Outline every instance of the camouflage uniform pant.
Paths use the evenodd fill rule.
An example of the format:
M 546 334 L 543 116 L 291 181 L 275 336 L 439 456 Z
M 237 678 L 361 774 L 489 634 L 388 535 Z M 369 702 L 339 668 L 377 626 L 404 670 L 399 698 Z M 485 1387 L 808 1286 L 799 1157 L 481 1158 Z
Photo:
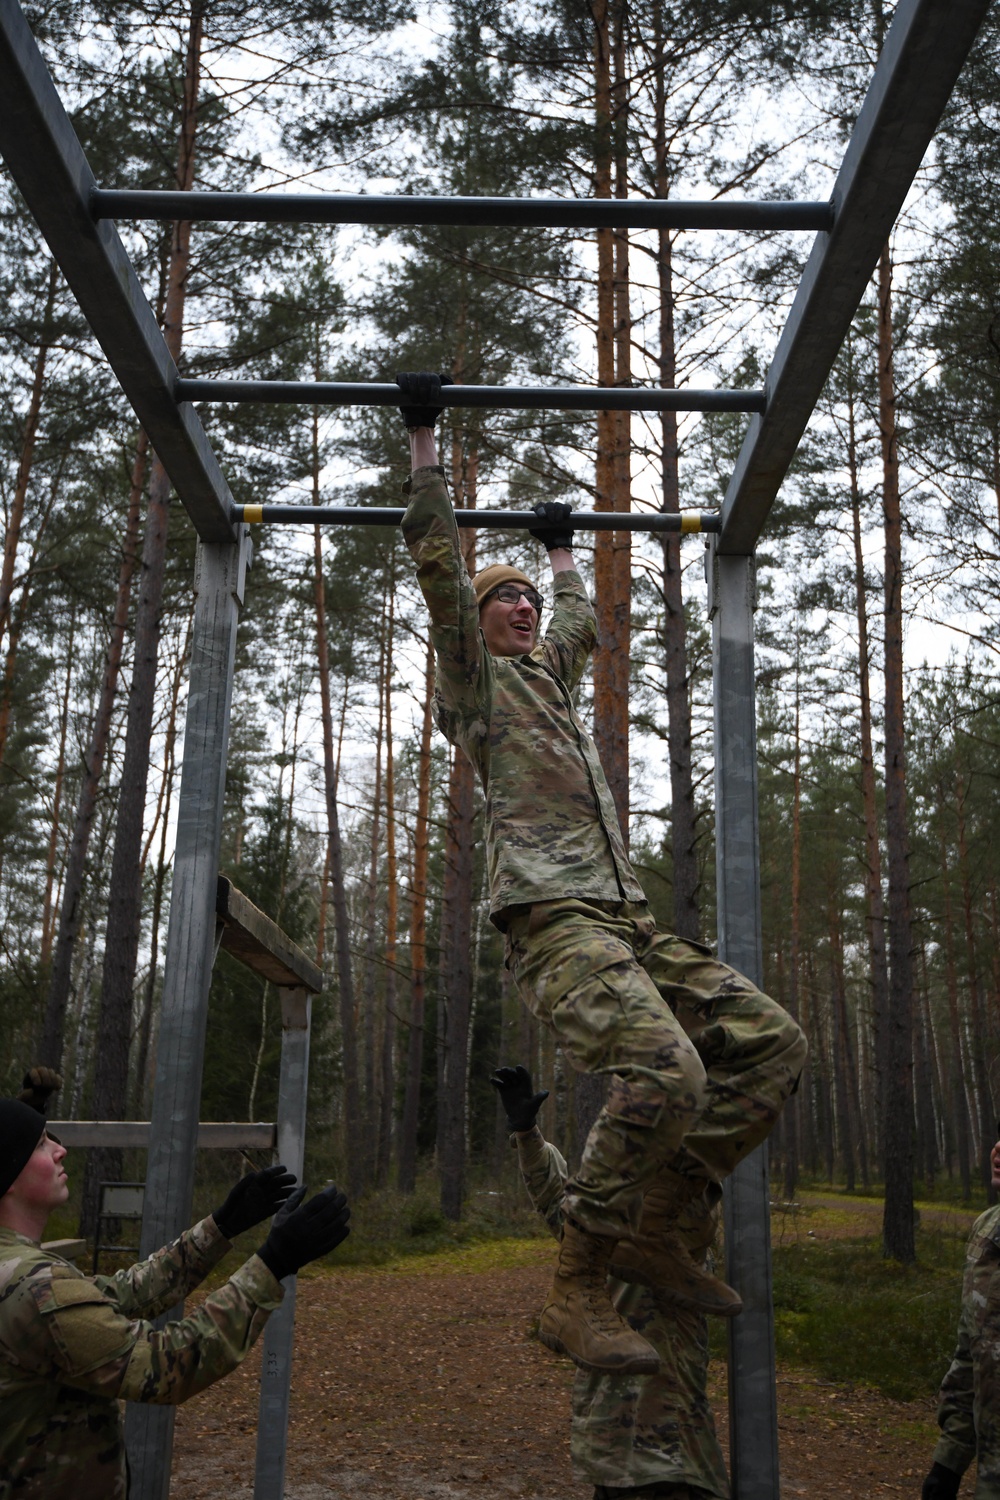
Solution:
M 636 1229 L 644 1190 L 663 1167 L 689 1176 L 721 1179 L 767 1135 L 798 1078 L 806 1056 L 806 1041 L 796 1022 L 741 974 L 716 960 L 706 946 L 658 932 L 645 904 L 600 905 L 565 899 L 512 910 L 507 923 L 507 964 L 528 1007 L 553 1033 L 575 1070 L 610 1076 L 607 1099 L 588 1138 L 578 1173 L 567 1183 L 565 1211 L 591 1233 L 620 1236 Z

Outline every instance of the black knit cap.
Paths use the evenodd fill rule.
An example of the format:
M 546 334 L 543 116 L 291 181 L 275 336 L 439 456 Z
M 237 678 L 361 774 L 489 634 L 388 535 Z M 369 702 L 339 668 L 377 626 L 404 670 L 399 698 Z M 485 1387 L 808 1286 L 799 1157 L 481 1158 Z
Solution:
M 0 1198 L 8 1191 L 26 1165 L 38 1145 L 45 1128 L 44 1118 L 34 1109 L 17 1099 L 3 1098 L 0 1102 Z

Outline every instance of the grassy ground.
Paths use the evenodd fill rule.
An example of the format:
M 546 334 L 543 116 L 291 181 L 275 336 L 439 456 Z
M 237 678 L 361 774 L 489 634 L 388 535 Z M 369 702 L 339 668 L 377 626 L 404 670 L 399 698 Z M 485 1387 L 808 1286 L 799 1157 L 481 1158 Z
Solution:
M 912 1400 L 936 1390 L 954 1347 L 959 1308 L 965 1243 L 971 1222 L 984 1205 L 969 1208 L 940 1201 L 918 1203 L 917 1264 L 908 1267 L 883 1257 L 880 1236 L 882 1200 L 826 1191 L 801 1193 L 799 1210 L 791 1215 L 777 1207 L 772 1220 L 776 1341 L 778 1359 L 809 1368 L 831 1380 L 868 1385 L 897 1400 Z

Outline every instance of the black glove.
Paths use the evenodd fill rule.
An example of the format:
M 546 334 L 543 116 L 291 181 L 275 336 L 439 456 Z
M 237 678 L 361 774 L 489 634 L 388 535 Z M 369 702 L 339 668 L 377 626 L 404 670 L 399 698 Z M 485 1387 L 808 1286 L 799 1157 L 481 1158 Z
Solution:
M 348 1236 L 350 1212 L 345 1195 L 332 1184 L 303 1205 L 304 1187 L 300 1188 L 278 1216 L 258 1254 L 278 1280 L 295 1273 L 303 1266 L 329 1253 Z
M 234 1240 L 238 1235 L 272 1217 L 291 1195 L 295 1186 L 295 1176 L 282 1165 L 276 1165 L 248 1174 L 235 1184 L 221 1207 L 213 1211 L 212 1215 L 220 1232 L 229 1240 Z
M 538 1111 L 549 1096 L 548 1089 L 534 1094 L 530 1072 L 520 1064 L 516 1067 L 499 1067 L 489 1080 L 496 1090 L 507 1117 L 509 1129 L 515 1132 L 526 1132 L 533 1128 Z
M 421 427 L 434 427 L 443 409 L 440 399 L 441 388 L 455 383 L 449 375 L 423 371 L 398 373 L 395 379 L 403 393 L 412 397 L 418 404 L 400 408 L 405 423 L 408 431 Z
M 564 524 L 572 516 L 572 508 L 567 502 L 553 501 L 539 501 L 533 507 L 534 513 L 544 520 L 545 525 L 529 529 L 529 535 L 544 545 L 548 552 L 558 548 L 572 549 L 574 536 L 573 530 Z
M 24 1103 L 41 1114 L 45 1114 L 48 1101 L 51 1095 L 59 1091 L 63 1084 L 63 1077 L 52 1068 L 42 1066 L 30 1068 L 24 1075 L 21 1092 L 16 1096 L 19 1101 Z
M 961 1475 L 935 1461 L 930 1471 L 924 1481 L 921 1493 L 921 1500 L 957 1500 L 961 1479 Z

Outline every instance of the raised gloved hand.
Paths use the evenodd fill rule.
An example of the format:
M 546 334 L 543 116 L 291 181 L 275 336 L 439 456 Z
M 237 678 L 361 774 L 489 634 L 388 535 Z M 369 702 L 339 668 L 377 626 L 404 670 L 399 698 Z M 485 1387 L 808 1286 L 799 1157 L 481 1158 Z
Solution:
M 961 1479 L 961 1475 L 935 1461 L 923 1484 L 921 1494 L 921 1500 L 957 1500 Z
M 307 1189 L 303 1186 L 297 1190 L 281 1213 L 277 1216 L 269 1234 L 258 1254 L 278 1280 L 295 1273 L 303 1266 L 329 1253 L 349 1235 L 350 1211 L 346 1197 L 335 1185 L 331 1185 L 306 1203 L 301 1202 Z
M 23 1079 L 21 1092 L 15 1097 L 44 1116 L 50 1096 L 62 1089 L 63 1077 L 55 1070 L 45 1066 L 36 1066 L 26 1072 Z
M 534 1092 L 530 1072 L 524 1067 L 520 1065 L 514 1067 L 499 1067 L 489 1081 L 497 1091 L 506 1115 L 509 1129 L 514 1132 L 528 1132 L 534 1125 L 538 1111 L 549 1096 L 549 1090 Z
M 434 427 L 443 407 L 440 399 L 441 388 L 455 383 L 449 375 L 423 371 L 398 373 L 395 380 L 403 393 L 413 398 L 416 404 L 399 408 L 408 431 L 423 427 Z
M 534 513 L 540 517 L 545 524 L 529 529 L 529 535 L 544 545 L 547 551 L 563 548 L 572 549 L 574 536 L 572 528 L 565 524 L 572 515 L 572 508 L 568 503 L 559 501 L 539 501 L 533 507 Z
M 295 1175 L 279 1164 L 246 1175 L 234 1185 L 221 1207 L 213 1211 L 213 1217 L 218 1228 L 225 1238 L 232 1240 L 245 1231 L 272 1217 L 290 1197 L 295 1187 Z

